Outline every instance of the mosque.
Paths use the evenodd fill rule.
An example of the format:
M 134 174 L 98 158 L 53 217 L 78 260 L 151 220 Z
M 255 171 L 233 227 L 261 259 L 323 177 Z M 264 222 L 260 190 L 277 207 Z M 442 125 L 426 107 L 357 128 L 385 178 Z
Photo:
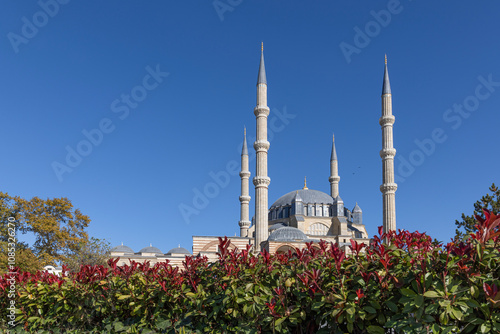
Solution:
M 351 212 L 339 195 L 339 181 L 337 153 L 333 137 L 330 161 L 330 194 L 308 188 L 305 179 L 303 188 L 292 191 L 280 197 L 269 208 L 268 201 L 268 190 L 271 180 L 267 174 L 267 158 L 270 144 L 267 138 L 267 120 L 270 110 L 267 104 L 267 82 L 262 45 L 257 84 L 257 104 L 253 111 L 256 118 L 256 140 L 253 146 L 256 152 L 256 166 L 253 181 L 255 189 L 255 215 L 250 222 L 249 209 L 251 198 L 249 192 L 249 181 L 250 177 L 248 148 L 245 130 L 241 158 L 241 170 L 239 174 L 241 178 L 240 213 L 240 236 L 228 237 L 231 241 L 230 248 L 245 249 L 249 244 L 255 252 L 265 249 L 272 254 L 292 251 L 296 248 L 303 248 L 309 241 L 316 245 L 321 240 L 335 243 L 346 250 L 351 240 L 368 243 L 369 239 L 362 217 L 362 211 L 356 202 Z M 382 147 L 380 154 L 382 161 L 382 184 L 380 188 L 383 198 L 383 231 L 396 230 L 395 195 L 397 185 L 394 180 L 394 158 L 396 151 L 393 146 L 393 126 L 395 118 L 392 114 L 392 97 L 386 59 L 385 63 L 382 90 L 382 113 L 379 123 L 382 129 Z M 186 255 L 206 256 L 211 260 L 216 260 L 219 241 L 217 236 L 193 236 L 193 244 L 192 253 L 179 246 L 163 254 L 158 248 L 150 246 L 135 252 L 127 246 L 121 245 L 113 248 L 110 253 L 110 257 L 120 257 L 120 264 L 128 263 L 128 259 L 142 262 L 148 259 L 152 263 L 168 260 L 173 265 L 181 265 Z

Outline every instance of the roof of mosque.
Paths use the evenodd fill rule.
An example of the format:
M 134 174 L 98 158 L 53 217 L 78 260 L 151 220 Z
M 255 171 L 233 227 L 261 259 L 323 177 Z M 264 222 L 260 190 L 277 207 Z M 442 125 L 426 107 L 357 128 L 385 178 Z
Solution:
M 135 253 L 134 252 L 131 248 L 122 244 L 112 248 L 110 251 L 113 252 L 133 253 L 131 254 Z
M 299 190 L 295 190 L 288 193 L 282 196 L 276 201 L 272 204 L 271 208 L 276 207 L 282 206 L 291 205 L 294 198 L 298 193 L 303 203 L 312 204 L 333 204 L 334 202 L 333 198 L 329 195 L 321 191 L 309 189 L 301 189 Z
M 167 255 L 172 254 L 184 254 L 191 255 L 191 254 L 188 250 L 184 248 L 179 246 L 179 247 L 174 248 L 168 251 L 167 254 Z
M 301 231 L 297 228 L 287 226 L 289 227 L 283 227 L 276 230 L 272 232 L 269 236 L 268 240 L 271 241 L 302 241 L 307 240 L 307 236 Z
M 149 246 L 150 247 L 145 247 L 140 250 L 139 253 L 147 253 L 164 254 L 159 249 L 155 247 Z

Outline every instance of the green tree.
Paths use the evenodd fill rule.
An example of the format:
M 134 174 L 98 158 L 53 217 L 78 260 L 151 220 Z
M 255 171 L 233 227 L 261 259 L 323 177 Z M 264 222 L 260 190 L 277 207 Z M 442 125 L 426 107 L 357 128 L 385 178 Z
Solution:
M 81 265 L 102 265 L 107 267 L 107 261 L 109 257 L 110 245 L 106 240 L 91 237 L 90 240 L 84 242 L 80 242 L 78 248 L 69 254 L 65 263 L 68 267 L 68 269 L 75 272 L 79 271 Z
M 67 260 L 68 256 L 77 250 L 82 242 L 88 242 L 88 237 L 85 229 L 90 222 L 89 217 L 81 213 L 79 209 L 74 209 L 71 201 L 66 198 L 41 199 L 37 197 L 27 200 L 17 196 L 13 197 L 0 191 L 0 241 L 8 242 L 9 216 L 15 220 L 16 235 L 30 233 L 35 236 L 35 242 L 30 248 L 32 253 L 36 256 L 41 267 L 48 265 L 58 265 Z M 27 244 L 17 242 L 17 248 L 27 250 Z
M 483 208 L 487 209 L 494 213 L 500 212 L 500 189 L 493 183 L 489 189 L 491 193 L 484 196 L 474 204 L 474 211 L 472 215 L 468 216 L 463 213 L 462 212 L 461 221 L 456 220 L 455 223 L 457 227 L 455 239 L 458 240 L 464 240 L 469 237 L 470 233 L 476 230 L 474 226 L 478 223 L 474 217 L 476 214 L 484 219 Z

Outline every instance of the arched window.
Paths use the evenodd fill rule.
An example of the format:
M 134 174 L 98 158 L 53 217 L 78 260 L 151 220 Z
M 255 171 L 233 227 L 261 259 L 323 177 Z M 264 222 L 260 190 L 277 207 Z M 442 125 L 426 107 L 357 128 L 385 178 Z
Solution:
M 328 233 L 328 228 L 325 224 L 319 223 L 315 223 L 311 225 L 310 226 L 308 232 L 309 235 L 318 235 L 316 236 L 327 235 Z

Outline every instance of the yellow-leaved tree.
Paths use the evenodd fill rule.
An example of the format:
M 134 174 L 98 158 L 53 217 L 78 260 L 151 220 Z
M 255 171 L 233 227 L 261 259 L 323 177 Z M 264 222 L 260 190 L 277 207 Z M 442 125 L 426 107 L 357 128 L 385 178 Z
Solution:
M 79 209 L 75 209 L 69 199 L 65 198 L 42 199 L 37 197 L 27 200 L 17 196 L 10 196 L 6 193 L 0 192 L 0 246 L 2 250 L 0 261 L 3 271 L 4 258 L 8 253 L 3 250 L 9 246 L 9 228 L 15 227 L 17 238 L 20 234 L 31 233 L 36 240 L 29 248 L 26 243 L 20 242 L 16 239 L 16 265 L 27 271 L 33 271 L 34 266 L 41 270 L 45 265 L 59 265 L 67 261 L 69 257 L 80 249 L 82 244 L 88 242 L 88 236 L 85 229 L 90 222 L 89 217 L 81 213 Z

